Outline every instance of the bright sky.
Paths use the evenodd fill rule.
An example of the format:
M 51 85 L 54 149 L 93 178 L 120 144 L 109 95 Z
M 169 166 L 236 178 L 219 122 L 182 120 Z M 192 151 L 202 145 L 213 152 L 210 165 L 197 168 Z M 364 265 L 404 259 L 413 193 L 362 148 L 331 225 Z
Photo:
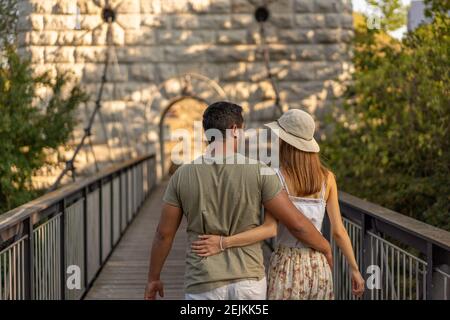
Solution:
M 354 11 L 365 12 L 371 12 L 370 7 L 367 3 L 366 0 L 352 0 L 353 5 L 353 9 Z M 391 33 L 391 35 L 397 38 L 401 38 L 406 31 L 406 25 L 398 30 L 395 31 Z M 402 0 L 403 4 L 406 5 L 410 5 L 411 1 L 412 0 Z

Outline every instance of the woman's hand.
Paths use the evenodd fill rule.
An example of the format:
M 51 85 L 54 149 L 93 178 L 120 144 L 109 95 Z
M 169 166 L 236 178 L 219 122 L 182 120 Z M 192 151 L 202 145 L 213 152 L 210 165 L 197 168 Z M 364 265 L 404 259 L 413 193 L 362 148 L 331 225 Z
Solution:
M 365 281 L 360 272 L 358 271 L 360 270 L 353 270 L 351 271 L 352 291 L 353 295 L 360 297 L 363 295 L 365 288 Z
M 191 246 L 192 252 L 196 253 L 197 255 L 202 257 L 206 257 L 218 254 L 222 251 L 220 247 L 220 236 L 214 235 L 200 235 L 198 240 L 193 242 Z

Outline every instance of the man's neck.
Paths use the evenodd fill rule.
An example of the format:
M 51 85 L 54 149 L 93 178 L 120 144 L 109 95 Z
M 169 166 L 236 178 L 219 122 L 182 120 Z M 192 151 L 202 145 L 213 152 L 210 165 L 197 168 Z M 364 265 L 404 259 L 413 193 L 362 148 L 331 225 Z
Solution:
M 237 145 L 235 139 L 228 139 L 224 141 L 223 140 L 217 141 L 215 141 L 209 144 L 207 150 L 206 154 L 212 157 L 226 157 L 233 156 L 237 151 Z

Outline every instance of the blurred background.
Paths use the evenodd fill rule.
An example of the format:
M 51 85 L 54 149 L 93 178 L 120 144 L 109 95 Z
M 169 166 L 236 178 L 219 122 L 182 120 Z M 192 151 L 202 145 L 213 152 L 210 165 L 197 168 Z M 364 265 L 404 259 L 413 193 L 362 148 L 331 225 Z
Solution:
M 209 100 L 226 99 L 241 103 L 246 110 L 247 126 L 257 128 L 289 108 L 302 108 L 315 115 L 326 162 L 335 173 L 343 190 L 445 229 L 450 230 L 449 199 L 449 58 L 448 1 L 368 0 L 336 1 L 53 1 L 2 0 L 0 4 L 1 24 L 1 95 L 0 210 L 4 212 L 36 197 L 56 184 L 65 184 L 100 170 L 103 166 L 154 150 L 163 163 L 163 171 L 171 167 L 169 156 L 173 143 L 170 133 L 178 128 L 193 128 L 188 124 L 201 118 L 201 112 Z M 266 10 L 257 22 L 255 10 L 262 5 Z

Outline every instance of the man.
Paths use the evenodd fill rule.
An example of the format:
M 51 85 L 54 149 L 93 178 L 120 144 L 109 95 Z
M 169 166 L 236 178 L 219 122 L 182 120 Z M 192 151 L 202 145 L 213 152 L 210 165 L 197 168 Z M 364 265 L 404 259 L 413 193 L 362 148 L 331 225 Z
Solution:
M 190 250 L 190 244 L 202 234 L 232 235 L 258 226 L 260 222 L 260 209 L 262 204 L 278 220 L 289 228 L 291 233 L 303 243 L 325 254 L 331 265 L 331 249 L 329 244 L 306 217 L 297 210 L 288 197 L 276 175 L 261 174 L 262 169 L 268 169 L 263 163 L 248 160 L 242 155 L 236 153 L 239 133 L 243 127 L 242 107 L 228 102 L 218 102 L 209 106 L 203 114 L 203 127 L 207 135 L 212 129 L 222 134 L 215 137 L 208 147 L 216 152 L 214 157 L 202 156 L 202 163 L 195 162 L 181 166 L 171 178 L 163 199 L 164 203 L 160 220 L 154 240 L 151 252 L 149 276 L 145 295 L 145 299 L 156 299 L 156 294 L 163 296 L 163 284 L 160 279 L 162 267 L 169 252 L 176 232 L 184 214 L 187 220 L 188 242 L 186 256 L 185 287 L 186 299 L 266 299 L 266 284 L 262 250 L 260 243 L 243 247 L 230 248 L 217 255 L 202 259 Z M 230 144 L 233 149 L 231 153 L 227 151 Z

